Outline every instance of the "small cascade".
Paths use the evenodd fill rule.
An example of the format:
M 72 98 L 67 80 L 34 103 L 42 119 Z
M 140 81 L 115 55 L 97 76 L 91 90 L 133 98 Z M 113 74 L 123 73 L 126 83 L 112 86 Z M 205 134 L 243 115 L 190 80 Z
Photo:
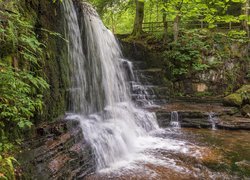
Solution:
M 135 78 L 134 72 L 133 69 L 133 64 L 132 62 L 127 60 L 128 59 L 122 59 L 124 58 L 120 59 L 122 63 L 122 65 L 125 70 L 127 76 L 127 80 L 129 81 L 133 81 Z
M 170 126 L 176 128 L 181 128 L 181 126 L 179 122 L 179 116 L 177 111 L 173 111 L 172 113 L 171 111 L 171 117 Z
M 130 83 L 130 90 L 132 98 L 136 105 L 140 107 L 147 108 L 158 107 L 155 102 L 156 96 L 153 89 L 154 86 L 150 85 L 142 85 L 138 77 L 134 72 L 133 64 L 130 61 L 123 59 L 123 65 L 125 68 L 127 73 L 128 79 Z
M 216 130 L 216 124 L 217 118 L 215 113 L 214 112 L 210 112 L 208 115 L 208 120 L 211 124 L 212 128 L 212 130 Z
M 131 86 L 132 98 L 137 105 L 138 106 L 146 108 L 154 107 L 158 107 L 157 106 L 154 101 L 156 99 L 156 95 L 154 93 L 153 88 L 152 90 L 151 86 L 145 86 L 140 83 L 135 81 L 131 81 Z

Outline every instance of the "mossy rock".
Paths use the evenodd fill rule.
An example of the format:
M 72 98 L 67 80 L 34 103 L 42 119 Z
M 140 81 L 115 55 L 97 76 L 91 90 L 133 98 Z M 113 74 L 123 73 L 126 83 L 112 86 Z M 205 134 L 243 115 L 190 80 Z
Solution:
M 242 94 L 243 93 L 250 93 L 250 84 L 246 85 L 243 85 L 241 88 L 236 91 L 236 93 Z
M 236 106 L 240 107 L 242 105 L 243 101 L 243 99 L 241 95 L 237 93 L 234 93 L 230 95 L 225 97 L 223 100 L 223 104 L 225 105 L 232 106 Z
M 245 85 L 243 86 L 239 90 L 235 91 L 240 94 L 243 100 L 242 106 L 248 104 L 250 104 L 250 85 Z
M 250 114 L 250 105 L 248 104 L 244 106 L 243 107 L 241 110 L 241 111 L 244 116 L 248 114 Z
M 250 85 L 248 84 L 249 85 L 244 85 L 234 93 L 229 95 L 224 98 L 223 103 L 225 105 L 241 107 L 245 104 L 249 103 L 250 97 Z

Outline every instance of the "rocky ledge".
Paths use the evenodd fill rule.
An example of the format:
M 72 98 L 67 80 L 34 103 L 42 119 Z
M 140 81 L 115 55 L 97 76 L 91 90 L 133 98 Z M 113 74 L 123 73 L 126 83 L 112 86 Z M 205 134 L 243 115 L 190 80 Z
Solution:
M 88 174 L 95 170 L 94 161 L 94 157 L 90 147 L 83 138 L 83 134 L 78 122 L 74 121 L 59 120 L 53 123 L 40 125 L 36 130 L 34 137 L 25 142 L 23 147 L 23 151 L 18 157 L 19 162 L 21 163 L 23 168 L 22 170 L 23 178 L 32 179 L 82 179 Z
M 161 108 L 153 109 L 152 111 L 156 112 L 157 117 L 160 127 L 166 128 L 170 126 L 171 118 L 171 113 L 175 111 L 178 113 L 178 120 L 181 126 L 182 127 L 205 128 L 212 128 L 214 124 L 215 127 L 220 129 L 241 130 L 250 130 L 250 118 L 242 117 L 238 112 L 240 111 L 234 107 L 226 107 L 219 103 L 204 104 L 202 103 L 180 102 L 175 102 L 159 107 Z

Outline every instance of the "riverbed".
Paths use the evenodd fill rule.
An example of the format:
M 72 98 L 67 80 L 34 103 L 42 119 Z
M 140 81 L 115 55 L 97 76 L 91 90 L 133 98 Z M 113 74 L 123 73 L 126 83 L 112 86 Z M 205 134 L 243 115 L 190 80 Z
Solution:
M 150 136 L 144 138 L 138 141 L 138 148 L 137 152 L 109 167 L 87 177 L 87 179 L 167 179 L 171 180 L 176 179 L 246 179 L 250 178 L 250 131 L 235 131 L 217 130 L 203 129 L 181 128 L 167 128 L 165 129 L 161 129 L 151 133 Z

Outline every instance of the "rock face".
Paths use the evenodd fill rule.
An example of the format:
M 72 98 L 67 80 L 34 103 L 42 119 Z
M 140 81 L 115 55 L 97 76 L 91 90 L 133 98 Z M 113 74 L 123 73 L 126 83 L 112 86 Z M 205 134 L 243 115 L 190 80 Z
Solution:
M 137 104 L 141 105 L 142 103 L 140 102 L 142 97 L 152 103 L 158 105 L 164 104 L 169 101 L 171 94 L 172 84 L 166 80 L 164 71 L 162 68 L 162 63 L 161 54 L 156 52 L 151 52 L 146 49 L 143 45 L 136 43 L 121 41 L 122 50 L 126 58 L 133 62 L 133 68 L 135 77 L 132 83 L 132 91 L 131 89 L 133 99 Z
M 146 48 L 142 45 L 138 43 L 122 41 L 120 41 L 122 49 L 122 51 L 125 57 L 134 62 L 135 61 L 139 62 L 137 63 L 144 62 L 140 64 L 140 69 L 155 68 L 163 67 L 162 66 L 162 57 L 160 52 L 153 52 L 153 51 Z
M 223 95 L 229 84 L 225 80 L 225 72 L 231 73 L 234 65 L 240 63 L 237 61 L 229 63 L 226 61 L 222 66 L 226 68 L 218 68 L 215 70 L 210 70 L 205 72 L 201 72 L 195 76 L 190 78 L 175 82 L 168 81 L 166 78 L 166 73 L 163 68 L 163 58 L 159 52 L 158 53 L 146 48 L 138 43 L 120 41 L 123 47 L 124 56 L 132 61 L 134 66 L 135 74 L 143 85 L 149 90 L 146 97 L 149 101 L 153 97 L 153 102 L 162 107 L 155 109 L 158 118 L 158 122 L 161 127 L 167 127 L 170 125 L 171 117 L 171 112 L 176 111 L 178 112 L 180 124 L 183 127 L 210 128 L 215 124 L 217 128 L 228 129 L 250 129 L 249 121 L 249 108 L 245 105 L 249 104 L 249 99 L 250 95 L 249 90 L 249 85 L 244 86 L 234 94 L 231 95 L 223 99 Z M 185 94 L 190 94 L 190 96 L 176 97 L 176 91 Z M 245 118 L 241 117 L 240 111 L 236 107 L 243 107 L 241 111 Z M 222 103 L 234 107 L 223 107 Z M 212 96 L 207 92 L 213 92 L 214 96 Z M 208 61 L 213 61 L 213 59 L 208 59 Z M 166 103 L 171 103 L 167 105 Z
M 250 118 L 237 117 L 238 112 L 238 108 L 229 107 L 225 107 L 220 104 L 204 104 L 200 103 L 180 102 L 175 103 L 171 103 L 160 108 L 153 110 L 156 112 L 157 118 L 159 125 L 163 128 L 170 127 L 171 117 L 171 112 L 177 111 L 179 118 L 179 122 L 181 127 L 204 128 L 211 128 L 214 126 L 217 128 L 221 129 L 240 130 L 238 129 L 245 130 L 250 130 Z
M 95 170 L 94 156 L 90 147 L 83 138 L 83 134 L 81 128 L 77 125 L 80 124 L 76 121 L 69 121 L 61 120 L 54 123 L 46 124 L 39 126 L 36 130 L 35 136 L 31 139 L 25 142 L 23 146 L 23 151 L 18 157 L 19 162 L 22 164 L 23 177 L 29 179 L 42 179 L 46 180 L 51 179 L 82 179 L 88 174 Z
M 164 78 L 169 80 L 172 84 L 173 93 L 192 96 L 217 95 L 222 95 L 226 92 L 230 92 L 249 81 L 247 74 L 248 74 L 250 63 L 245 60 L 247 56 L 247 45 L 243 43 L 231 42 L 233 43 L 217 42 L 213 42 L 211 46 L 215 47 L 205 53 L 200 51 L 201 61 L 208 67 L 200 71 L 199 69 L 176 78 L 174 76 L 171 72 L 173 68 L 170 62 L 172 57 L 166 57 L 165 54 L 172 51 L 171 46 L 167 49 L 158 48 L 158 43 L 150 44 L 147 40 L 143 41 L 130 40 L 124 36 L 118 36 L 121 40 L 125 57 L 133 61 L 137 61 L 144 62 L 144 65 L 141 63 L 141 69 L 162 68 L 162 78 L 157 78 L 158 82 L 162 81 Z M 215 54 L 226 53 L 229 56 L 222 59 Z M 208 43 L 214 40 L 213 37 L 208 36 L 206 40 Z M 187 67 L 189 61 L 185 62 L 183 60 L 182 64 L 186 63 Z M 178 53 L 184 53 L 179 49 Z M 185 46 L 184 42 L 183 46 Z M 224 48 L 217 48 L 222 47 Z

